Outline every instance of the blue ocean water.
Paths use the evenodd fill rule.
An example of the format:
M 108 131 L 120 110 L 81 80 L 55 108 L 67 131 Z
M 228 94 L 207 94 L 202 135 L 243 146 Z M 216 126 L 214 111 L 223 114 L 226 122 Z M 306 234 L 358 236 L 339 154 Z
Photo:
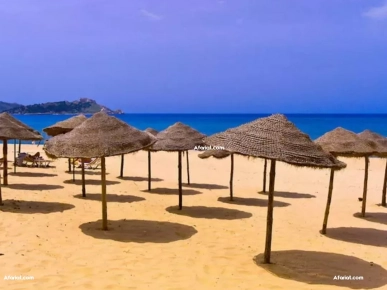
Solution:
M 116 115 L 116 117 L 141 130 L 151 127 L 160 131 L 179 121 L 191 126 L 204 134 L 208 135 L 223 131 L 229 128 L 235 127 L 258 118 L 269 116 L 271 114 L 124 114 L 120 115 Z M 289 120 L 293 122 L 299 129 L 306 133 L 314 140 L 325 133 L 338 127 L 342 127 L 358 133 L 366 129 L 369 129 L 382 135 L 387 137 L 387 114 L 379 115 L 370 115 L 320 114 L 285 114 Z M 37 130 L 43 133 L 42 129 L 55 123 L 71 117 L 71 115 L 15 115 L 15 117 Z

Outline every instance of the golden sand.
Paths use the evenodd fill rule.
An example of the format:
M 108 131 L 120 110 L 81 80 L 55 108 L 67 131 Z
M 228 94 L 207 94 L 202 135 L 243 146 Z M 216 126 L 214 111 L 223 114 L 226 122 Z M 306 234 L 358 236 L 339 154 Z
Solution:
M 191 187 L 184 186 L 183 211 L 177 211 L 177 153 L 152 153 L 153 193 L 147 192 L 147 156 L 145 152 L 125 156 L 124 180 L 119 179 L 120 157 L 107 158 L 108 202 L 109 232 L 101 231 L 100 170 L 87 170 L 87 198 L 81 198 L 80 169 L 76 174 L 76 182 L 72 183 L 72 175 L 67 172 L 67 159 L 59 159 L 54 162 L 54 168 L 18 168 L 15 175 L 10 163 L 9 187 L 3 188 L 4 205 L 0 209 L 0 271 L 0 289 L 166 289 L 170 290 L 197 289 L 387 289 L 387 208 L 380 206 L 385 160 L 371 159 L 367 208 L 368 217 L 363 219 L 356 217 L 362 205 L 357 199 L 362 196 L 364 159 L 343 159 L 349 167 L 336 175 L 327 237 L 320 234 L 328 189 L 329 171 L 293 167 L 279 163 L 277 171 L 272 252 L 273 265 L 265 266 L 261 264 L 265 240 L 267 206 L 267 195 L 257 193 L 262 189 L 263 160 L 235 157 L 234 190 L 235 202 L 228 202 L 230 160 L 199 159 L 196 152 L 190 153 Z M 362 281 L 333 279 L 338 275 L 364 276 Z M 7 276 L 33 276 L 35 280 L 3 280 Z M 24 151 L 35 152 L 37 147 L 33 145 L 25 145 Z M 182 180 L 186 181 L 185 163 Z

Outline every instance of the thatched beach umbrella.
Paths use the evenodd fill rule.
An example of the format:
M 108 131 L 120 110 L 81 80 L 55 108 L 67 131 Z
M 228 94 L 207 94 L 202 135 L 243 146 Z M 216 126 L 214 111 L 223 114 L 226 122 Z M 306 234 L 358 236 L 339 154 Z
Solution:
M 106 171 L 105 158 L 111 156 L 116 156 L 141 150 L 153 144 L 157 140 L 145 132 L 135 129 L 124 122 L 103 112 L 98 112 L 70 132 L 65 134 L 54 137 L 47 141 L 45 145 L 45 150 L 48 155 L 64 158 L 101 158 L 102 201 L 102 229 L 107 231 L 107 211 L 106 188 Z
M 2 113 L 1 112 L 0 116 L 9 120 L 23 128 L 28 130 L 33 133 L 37 136 L 40 136 L 40 139 L 34 139 L 34 141 L 39 141 L 43 140 L 43 138 L 40 133 L 36 130 L 32 128 L 26 124 L 22 122 L 8 113 L 6 112 Z M 15 138 L 14 145 L 14 172 L 16 172 L 16 140 Z M 19 154 L 21 150 L 21 140 L 19 140 Z
M 149 149 L 146 149 L 146 150 L 148 154 L 148 191 L 152 190 L 151 189 L 151 152 L 153 152 Z M 146 132 L 157 138 L 158 131 L 152 128 L 148 128 L 144 130 Z
M 179 209 L 182 209 L 182 152 L 187 151 L 187 159 L 188 157 L 188 150 L 193 150 L 197 146 L 202 146 L 205 135 L 192 128 L 191 127 L 180 122 L 178 122 L 173 125 L 162 131 L 157 134 L 157 141 L 150 149 L 154 151 L 178 152 L 178 173 L 179 195 Z
M 264 263 L 270 263 L 272 233 L 274 192 L 276 161 L 284 162 L 295 166 L 299 166 L 317 168 L 329 168 L 332 170 L 337 170 L 345 168 L 346 164 L 337 160 L 334 156 L 326 152 L 312 141 L 308 135 L 302 132 L 284 116 L 280 114 L 276 114 L 269 117 L 258 119 L 235 128 L 230 129 L 203 139 L 207 145 L 216 146 L 220 146 L 231 153 L 260 158 L 271 159 L 268 201 L 267 225 L 265 251 L 264 258 Z M 333 180 L 330 180 L 330 190 L 333 186 Z
M 0 114 L 0 138 L 3 142 L 3 184 L 8 186 L 8 168 L 7 164 L 8 164 L 7 158 L 8 152 L 8 140 L 29 140 L 34 141 L 41 140 L 42 138 L 41 136 L 34 133 L 24 127 L 20 126 L 14 122 L 9 119 L 6 115 Z
M 363 139 L 356 135 L 355 133 L 340 127 L 325 134 L 319 138 L 315 140 L 315 143 L 321 146 L 327 152 L 329 152 L 336 157 L 342 156 L 347 157 L 365 157 L 365 170 L 363 190 L 362 210 L 361 214 L 364 218 L 365 214 L 367 193 L 368 176 L 369 157 L 377 152 L 380 148 L 375 142 Z M 330 205 L 331 201 L 331 196 L 328 196 L 328 200 L 327 204 L 326 213 L 324 220 L 322 232 L 324 235 L 326 232 L 327 222 L 328 218 Z
M 85 115 L 81 114 L 74 116 L 65 120 L 58 122 L 50 126 L 43 129 L 43 130 L 47 135 L 52 137 L 70 132 L 71 131 L 75 128 L 83 123 L 87 118 Z M 71 160 L 69 157 L 68 162 L 68 171 L 71 172 Z M 73 161 L 73 181 L 75 181 L 75 174 L 74 170 L 75 164 Z
M 363 139 L 372 141 L 378 144 L 382 147 L 382 151 L 375 154 L 381 157 L 385 157 L 387 150 L 387 138 L 377 133 L 373 132 L 369 130 L 366 130 L 358 134 L 359 137 Z M 382 203 L 381 201 L 382 206 L 386 206 L 386 198 L 387 178 L 387 160 L 386 162 L 385 171 L 383 184 L 382 195 Z
M 233 198 L 233 185 L 234 165 L 234 156 L 231 152 L 224 150 L 213 150 L 211 149 L 198 154 L 198 157 L 202 159 L 207 159 L 211 157 L 215 158 L 216 159 L 223 159 L 229 156 L 231 161 L 230 174 L 229 189 L 230 187 L 230 199 L 232 202 Z
M 121 155 L 121 161 L 120 176 L 118 177 L 123 178 L 124 166 L 124 155 L 125 154 Z M 158 132 L 154 129 L 150 128 L 148 128 L 143 131 L 145 132 L 152 135 L 152 136 L 156 136 Z M 150 176 L 150 159 L 151 159 L 150 154 L 151 154 L 149 150 L 146 149 L 145 151 L 148 151 L 148 176 Z M 148 185 L 148 190 L 150 190 L 150 187 L 149 180 Z M 150 177 L 148 178 L 150 181 Z

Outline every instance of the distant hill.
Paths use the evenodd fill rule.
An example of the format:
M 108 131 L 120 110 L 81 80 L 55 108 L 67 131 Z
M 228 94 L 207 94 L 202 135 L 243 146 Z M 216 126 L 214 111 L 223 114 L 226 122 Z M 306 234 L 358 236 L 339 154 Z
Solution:
M 12 114 L 77 114 L 81 113 L 88 114 L 92 114 L 97 112 L 104 111 L 109 114 L 120 114 L 124 113 L 120 110 L 112 110 L 104 106 L 99 104 L 95 100 L 84 98 L 80 98 L 82 99 L 71 102 L 67 101 L 51 102 L 30 105 L 24 106 L 19 105 L 15 107 L 4 110 L 2 110 Z
M 18 107 L 22 106 L 21 104 L 13 103 L 8 103 L 0 101 L 0 112 L 12 109 Z

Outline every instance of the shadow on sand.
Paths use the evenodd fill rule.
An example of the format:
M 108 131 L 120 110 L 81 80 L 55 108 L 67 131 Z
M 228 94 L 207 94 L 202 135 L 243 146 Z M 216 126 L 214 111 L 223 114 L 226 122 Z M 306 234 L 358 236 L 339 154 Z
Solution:
M 205 189 L 210 189 L 208 190 L 217 189 L 228 189 L 228 187 L 226 186 L 215 184 L 211 184 L 193 183 L 189 183 L 191 184 L 184 183 L 183 186 L 186 187 L 192 188 Z
M 40 191 L 44 190 L 48 190 L 63 189 L 64 187 L 60 185 L 39 184 L 10 184 L 6 186 L 11 189 L 22 190 L 40 190 Z
M 79 226 L 84 234 L 91 236 L 98 239 L 104 239 L 113 240 L 121 242 L 150 243 L 168 243 L 176 241 L 188 239 L 198 232 L 193 227 L 177 223 L 155 221 L 139 220 L 124 220 L 108 221 L 108 231 L 102 231 L 101 229 L 102 221 L 100 220 L 93 222 L 85 223 Z
M 387 270 L 376 264 L 371 265 L 369 261 L 365 261 L 356 257 L 333 253 L 295 250 L 290 250 L 286 251 L 275 251 L 271 253 L 273 264 L 262 264 L 264 254 L 260 254 L 254 258 L 254 262 L 259 266 L 278 277 L 286 279 L 314 285 L 327 285 L 326 289 L 332 289 L 328 286 L 335 286 L 356 289 L 372 289 L 381 287 L 387 284 Z M 363 276 L 364 280 L 340 280 L 344 276 Z
M 101 180 L 87 179 L 86 177 L 85 181 L 85 185 L 101 185 Z M 62 183 L 69 184 L 82 185 L 82 180 L 78 179 L 77 178 L 74 182 L 71 178 L 71 180 L 66 180 Z M 118 184 L 121 182 L 117 181 L 112 181 L 106 180 L 106 185 L 111 185 Z
M 275 197 L 290 198 L 296 199 L 303 198 L 316 198 L 316 196 L 314 195 L 309 194 L 305 193 L 287 192 L 275 191 L 274 194 Z M 268 194 L 268 192 L 258 192 L 259 194 L 267 196 Z
M 0 206 L 0 211 L 5 212 L 32 214 L 40 213 L 45 214 L 57 212 L 62 212 L 74 208 L 74 205 L 65 203 L 51 202 L 26 201 L 15 200 L 10 199 L 12 200 L 5 200 L 3 206 Z
M 369 228 L 342 227 L 338 228 L 331 228 L 327 229 L 326 237 L 342 241 L 353 243 L 373 246 L 382 247 L 387 247 L 387 233 L 386 231 Z
M 141 182 L 144 181 L 148 181 L 148 178 L 146 177 L 130 176 L 125 177 L 124 175 L 124 177 L 120 178 L 122 177 L 116 177 L 120 179 L 120 180 L 133 181 Z M 151 181 L 154 182 L 159 182 L 163 181 L 163 179 L 157 178 L 151 178 Z
M 107 202 L 108 202 L 129 203 L 143 201 L 145 200 L 145 198 L 136 196 L 128 195 L 127 195 L 107 194 Z M 92 193 L 88 193 L 87 192 L 86 197 L 82 197 L 82 194 L 80 194 L 74 195 L 75 198 L 84 199 L 84 200 L 101 201 L 101 194 Z
M 268 205 L 268 201 L 264 199 L 252 198 L 250 198 L 234 197 L 232 202 L 229 197 L 219 197 L 218 200 L 219 201 L 224 203 L 237 205 L 250 206 L 267 207 Z M 285 207 L 290 205 L 289 203 L 278 201 L 273 201 L 274 207 Z
M 92 171 L 85 170 L 85 175 L 96 175 L 101 176 L 101 172 Z M 75 175 L 80 175 L 82 174 L 81 169 L 79 169 L 75 171 Z M 73 174 L 72 172 L 66 171 L 67 174 Z M 106 171 L 106 175 L 109 175 L 108 171 L 107 173 Z
M 357 218 L 360 218 L 366 221 L 378 223 L 387 225 L 387 212 L 385 213 L 381 213 L 377 212 L 379 213 L 367 213 L 366 217 L 362 217 L 360 213 L 355 213 L 353 216 Z
M 179 190 L 178 189 L 170 188 L 155 188 L 150 191 L 146 190 L 143 190 L 143 192 L 154 194 L 167 195 L 177 195 L 179 194 Z M 195 195 L 203 193 L 201 192 L 196 190 L 190 189 L 183 189 L 183 195 Z
M 35 172 L 17 172 L 15 173 L 9 173 L 9 175 L 21 177 L 52 177 L 59 176 L 56 174 L 45 173 Z
M 176 206 L 172 206 L 165 209 L 170 213 L 196 218 L 215 219 L 226 220 L 230 220 L 243 219 L 252 217 L 251 213 L 234 209 L 223 208 L 219 207 L 209 207 L 199 206 L 185 207 L 181 210 Z

